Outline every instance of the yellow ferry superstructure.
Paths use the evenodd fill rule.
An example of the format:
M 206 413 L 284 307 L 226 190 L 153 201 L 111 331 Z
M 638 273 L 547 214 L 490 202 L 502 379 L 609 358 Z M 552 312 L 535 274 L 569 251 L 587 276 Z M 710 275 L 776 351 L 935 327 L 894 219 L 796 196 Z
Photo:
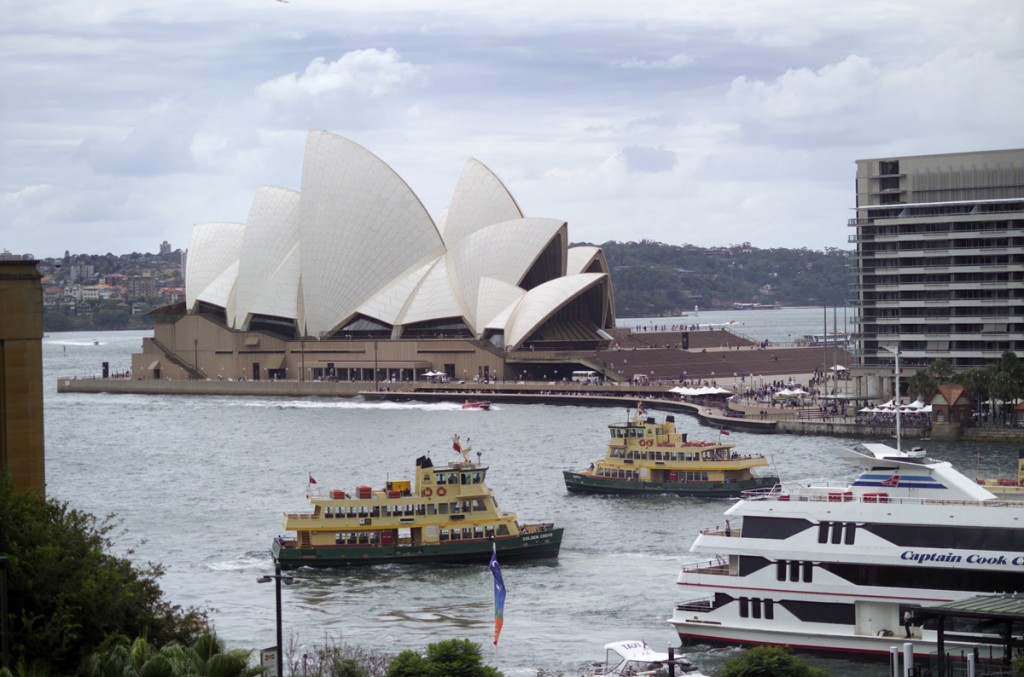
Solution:
M 717 442 L 689 440 L 686 433 L 677 430 L 674 416 L 668 415 L 660 424 L 652 417 L 647 417 L 640 405 L 627 422 L 608 425 L 610 436 L 605 457 L 592 463 L 590 469 L 563 472 L 568 491 L 578 493 L 630 494 L 666 493 L 710 497 L 738 497 L 743 490 L 769 488 L 778 483 L 778 477 L 771 475 L 757 476 L 750 471 L 754 468 L 768 466 L 768 459 L 762 454 L 740 454 L 735 451 L 735 445 Z
M 306 497 L 313 508 L 312 513 L 285 513 L 283 527 L 295 537 L 279 537 L 274 541 L 273 553 L 284 569 L 302 566 L 325 567 L 401 562 L 488 562 L 494 548 L 501 561 L 557 557 L 563 530 L 550 523 L 521 524 L 515 514 L 501 511 L 493 492 L 485 483 L 488 467 L 469 460 L 470 446 L 468 440 L 464 449 L 457 435 L 452 447 L 462 455 L 460 460 L 436 467 L 428 456 L 417 458 L 414 480 L 388 481 L 384 487 L 358 486 L 353 494 L 336 488 L 324 493 L 310 485 Z

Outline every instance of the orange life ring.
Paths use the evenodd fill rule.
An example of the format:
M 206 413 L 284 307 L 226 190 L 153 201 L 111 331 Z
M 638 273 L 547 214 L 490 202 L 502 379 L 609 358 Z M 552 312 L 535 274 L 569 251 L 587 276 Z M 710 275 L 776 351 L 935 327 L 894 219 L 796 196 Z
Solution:
M 428 487 L 423 489 L 422 495 L 425 497 L 430 497 L 432 493 L 432 489 Z
M 442 496 L 446 495 L 446 488 L 442 486 L 437 488 L 437 494 L 438 496 Z

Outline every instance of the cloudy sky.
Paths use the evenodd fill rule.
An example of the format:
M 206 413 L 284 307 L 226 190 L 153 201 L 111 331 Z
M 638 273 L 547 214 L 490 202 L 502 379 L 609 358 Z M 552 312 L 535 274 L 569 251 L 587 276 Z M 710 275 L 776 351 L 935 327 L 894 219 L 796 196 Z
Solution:
M 4 19 L 0 28 L 0 249 L 43 257 L 74 253 L 155 252 L 163 240 L 184 249 L 194 223 L 245 220 L 256 189 L 265 183 L 299 189 L 306 130 L 319 127 L 346 136 L 377 154 L 403 177 L 434 215 L 445 209 L 466 157 L 476 157 L 503 179 L 527 215 L 568 220 L 571 242 L 654 240 L 674 244 L 846 248 L 857 158 L 1024 147 L 1024 3 L 1019 0 L 865 0 L 842 2 L 779 0 L 519 0 L 515 2 L 390 0 L 43 0 L 35 2 L 0 1 Z

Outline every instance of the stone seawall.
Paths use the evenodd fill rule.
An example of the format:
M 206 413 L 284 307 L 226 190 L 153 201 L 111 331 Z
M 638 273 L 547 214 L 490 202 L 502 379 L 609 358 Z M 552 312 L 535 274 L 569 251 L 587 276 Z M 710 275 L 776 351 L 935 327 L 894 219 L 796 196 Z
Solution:
M 366 383 L 332 382 L 265 381 L 178 380 L 168 381 L 113 379 L 89 379 L 57 378 L 57 393 L 97 393 L 175 395 L 257 396 L 298 397 L 353 397 L 366 387 Z

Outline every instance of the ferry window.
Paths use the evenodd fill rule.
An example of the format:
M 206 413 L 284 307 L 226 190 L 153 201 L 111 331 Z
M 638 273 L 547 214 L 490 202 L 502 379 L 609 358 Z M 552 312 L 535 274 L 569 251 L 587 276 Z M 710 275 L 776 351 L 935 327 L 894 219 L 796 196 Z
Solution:
M 339 533 L 335 533 L 335 544 L 340 545 L 344 544 L 344 538 L 343 534 Z
M 669 455 L 671 461 L 677 461 L 677 454 L 674 452 L 670 452 Z
M 451 473 L 448 477 L 448 483 L 451 484 L 458 484 L 458 474 L 456 473 Z
M 405 516 L 409 516 L 413 515 L 414 511 L 414 506 L 411 504 L 407 504 L 405 507 Z
M 426 511 L 428 515 L 433 515 L 437 514 L 437 508 L 435 504 L 431 503 L 426 505 Z
M 359 511 L 359 517 L 362 518 L 366 518 L 368 513 L 367 514 L 367 510 L 366 506 L 360 506 Z
M 425 515 L 425 508 L 424 504 L 418 504 L 416 508 L 416 515 L 421 516 Z
M 794 582 L 799 581 L 799 562 L 794 560 L 789 562 L 789 581 Z
M 448 530 L 446 529 L 441 529 L 440 532 L 439 540 L 442 541 L 447 541 L 449 537 Z
M 823 544 L 827 542 L 828 538 L 829 524 L 828 522 L 821 522 L 818 526 L 818 542 Z
M 439 511 L 439 513 L 443 515 L 448 514 L 449 510 L 449 505 L 446 503 L 442 503 L 438 505 Z
M 329 506 L 325 508 L 325 518 L 330 518 L 333 516 L 332 513 L 332 508 Z
M 480 472 L 476 472 L 473 477 L 473 483 L 477 484 L 481 482 L 481 474 Z
M 648 452 L 644 451 L 641 454 L 641 459 L 643 460 L 647 460 L 648 458 Z
M 813 574 L 813 562 L 807 561 L 803 563 L 803 574 L 804 582 L 808 583 L 812 582 Z
M 470 478 L 470 476 L 466 473 L 462 473 L 460 477 L 460 482 L 464 485 L 469 484 L 471 483 Z
M 764 603 L 764 615 L 765 619 L 769 620 L 773 620 L 774 616 L 774 603 L 772 599 L 765 599 L 763 603 Z
M 470 528 L 463 528 L 462 533 L 463 539 L 464 539 L 468 540 L 472 538 L 472 529 Z
M 475 527 L 474 530 L 474 538 L 480 539 L 484 537 L 483 527 Z
M 485 537 L 491 540 L 494 536 L 494 531 L 493 527 L 489 527 L 485 528 Z
M 380 508 L 376 505 L 371 511 L 370 516 L 373 517 L 379 517 L 380 515 Z
M 359 544 L 368 544 L 368 538 L 366 534 L 362 532 L 359 536 L 358 540 Z
M 498 526 L 498 536 L 505 536 L 509 535 L 508 525 L 502 524 Z
M 708 476 L 708 472 L 706 471 L 702 471 L 701 474 L 701 480 L 704 481 L 708 481 L 709 477 Z
M 776 564 L 777 571 L 776 575 L 778 581 L 786 581 L 786 560 L 779 560 Z
M 462 512 L 470 512 L 472 509 L 472 504 L 470 501 L 466 500 L 467 501 L 463 501 L 461 508 Z
M 450 538 L 453 540 L 460 540 L 461 538 L 460 531 L 457 529 L 452 529 L 450 533 Z
M 443 474 L 439 473 L 436 476 L 436 483 L 439 485 L 443 485 L 447 482 L 445 482 L 445 477 Z
M 449 504 L 450 506 L 450 512 L 453 514 L 458 514 L 460 511 L 460 504 L 457 502 L 453 502 Z
M 481 499 L 475 499 L 473 506 L 473 511 L 482 511 L 486 510 L 485 502 Z
M 740 597 L 739 600 L 740 617 L 745 618 L 749 617 L 749 599 L 746 597 Z
M 846 531 L 844 541 L 845 545 L 853 545 L 855 538 L 856 523 L 846 523 Z

